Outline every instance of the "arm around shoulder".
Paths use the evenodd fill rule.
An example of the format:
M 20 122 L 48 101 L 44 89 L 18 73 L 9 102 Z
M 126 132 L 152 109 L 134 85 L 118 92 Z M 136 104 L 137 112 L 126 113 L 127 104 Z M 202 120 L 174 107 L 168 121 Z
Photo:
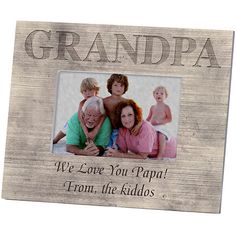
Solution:
M 98 132 L 94 139 L 94 144 L 95 142 L 96 146 L 100 146 L 104 148 L 108 145 L 110 139 L 111 131 L 112 133 L 112 128 L 111 123 L 108 117 L 106 117 L 104 121 L 101 126 L 101 127 Z

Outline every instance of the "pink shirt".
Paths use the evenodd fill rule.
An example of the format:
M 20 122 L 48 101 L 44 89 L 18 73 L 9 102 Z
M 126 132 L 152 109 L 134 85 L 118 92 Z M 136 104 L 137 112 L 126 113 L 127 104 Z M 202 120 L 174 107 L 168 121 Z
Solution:
M 126 128 L 120 128 L 119 131 L 118 137 L 116 141 L 116 143 L 119 147 L 121 151 L 126 153 L 126 152 L 130 151 L 137 154 L 142 153 L 149 153 L 149 155 L 147 155 L 151 157 L 157 155 L 157 147 L 158 149 L 157 142 L 157 134 L 153 127 L 147 122 L 146 121 L 142 121 L 142 125 L 140 129 L 139 134 L 136 136 L 132 135 L 130 131 Z

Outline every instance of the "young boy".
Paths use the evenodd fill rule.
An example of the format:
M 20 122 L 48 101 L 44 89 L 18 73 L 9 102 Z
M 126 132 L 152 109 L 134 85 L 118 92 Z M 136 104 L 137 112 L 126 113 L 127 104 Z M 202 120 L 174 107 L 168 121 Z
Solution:
M 104 120 L 103 118 L 102 120 L 96 129 L 95 128 L 92 132 L 88 132 L 88 130 L 86 126 L 84 124 L 82 117 L 82 107 L 87 99 L 93 96 L 97 96 L 100 88 L 99 87 L 97 82 L 96 79 L 92 78 L 85 78 L 87 79 L 83 79 L 80 86 L 80 91 L 84 98 L 80 103 L 79 105 L 78 112 L 78 118 L 81 122 L 83 130 L 88 140 L 93 140 L 97 133 L 100 128 L 101 125 Z M 63 128 L 63 130 L 59 131 L 53 140 L 53 144 L 55 144 L 64 137 L 66 136 L 67 126 L 68 126 L 67 122 L 66 122 Z
M 172 121 L 172 117 L 170 107 L 166 104 L 164 102 L 168 95 L 166 88 L 162 86 L 156 87 L 153 93 L 153 95 L 156 101 L 156 104 L 151 106 L 149 113 L 149 114 L 146 120 L 150 122 L 154 127 L 156 130 L 158 134 L 158 144 L 159 142 L 158 149 L 158 156 L 156 157 L 160 158 L 163 157 L 165 150 L 166 144 L 166 140 L 170 139 L 170 135 L 168 130 L 166 126 L 166 124 L 171 122 Z
M 103 99 L 103 100 L 106 111 L 107 116 L 110 118 L 112 126 L 113 129 L 108 147 L 117 148 L 116 143 L 116 139 L 118 135 L 118 128 L 116 124 L 117 119 L 115 114 L 116 106 L 121 102 L 126 100 L 126 98 L 123 98 L 122 95 L 125 94 L 128 89 L 129 85 L 128 78 L 126 75 L 120 74 L 112 74 L 108 80 L 107 81 L 107 90 L 112 95 Z M 132 130 L 132 134 L 137 135 L 141 126 L 142 125 L 138 123 Z
M 125 100 L 127 100 L 121 96 L 128 90 L 129 83 L 128 85 L 128 78 L 126 75 L 120 74 L 112 74 L 108 80 L 107 82 L 107 86 L 108 92 L 112 95 L 103 99 L 103 100 L 107 115 L 110 119 L 112 126 L 113 129 L 108 147 L 111 147 L 116 148 L 115 144 L 117 136 L 118 136 L 118 127 L 116 127 L 115 109 L 118 103 Z

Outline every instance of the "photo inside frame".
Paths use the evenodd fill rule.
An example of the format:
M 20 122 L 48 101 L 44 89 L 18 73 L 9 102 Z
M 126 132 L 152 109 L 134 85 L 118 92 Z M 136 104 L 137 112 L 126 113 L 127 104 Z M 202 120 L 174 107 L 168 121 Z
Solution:
M 164 87 L 167 92 L 167 96 L 165 97 L 163 102 L 168 106 L 171 112 L 172 120 L 164 125 L 164 129 L 167 129 L 168 135 L 168 139 L 166 136 L 166 150 L 164 158 L 168 158 L 175 159 L 177 146 L 178 128 L 180 101 L 181 79 L 180 77 L 174 77 L 133 74 L 124 74 L 128 79 L 128 90 L 121 96 L 124 98 L 133 100 L 142 110 L 142 116 L 143 120 L 146 120 L 150 112 L 151 107 L 157 105 L 157 102 L 153 94 L 154 90 L 159 87 Z M 52 135 L 52 144 L 54 138 L 61 132 L 66 133 L 68 122 L 75 113 L 78 112 L 80 103 L 84 98 L 81 92 L 81 82 L 87 78 L 94 78 L 97 82 L 99 86 L 99 91 L 97 96 L 103 99 L 111 96 L 107 88 L 107 81 L 113 73 L 84 72 L 74 71 L 59 71 L 57 74 L 57 92 L 54 125 Z M 66 149 L 66 134 L 65 136 L 52 145 L 52 153 L 60 155 L 72 155 Z M 161 132 L 154 127 L 156 133 Z M 157 145 L 159 145 L 158 140 L 158 134 L 157 137 Z M 149 121 L 148 123 L 153 126 Z M 122 72 L 118 74 L 123 74 Z

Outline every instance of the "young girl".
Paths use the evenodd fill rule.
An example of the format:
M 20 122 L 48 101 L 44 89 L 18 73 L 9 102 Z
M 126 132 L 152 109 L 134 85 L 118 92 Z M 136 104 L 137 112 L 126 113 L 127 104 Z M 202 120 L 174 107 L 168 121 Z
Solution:
M 158 86 L 153 92 L 153 95 L 156 101 L 156 104 L 151 106 L 149 113 L 149 114 L 146 120 L 150 122 L 154 127 L 158 133 L 158 153 L 157 157 L 159 158 L 163 157 L 163 155 L 165 151 L 166 144 L 166 140 L 170 140 L 170 134 L 166 126 L 166 124 L 171 122 L 172 121 L 172 117 L 170 107 L 166 104 L 164 102 L 168 95 L 166 88 L 162 86 Z
M 101 126 L 104 120 L 104 117 L 101 121 L 97 128 L 92 131 L 93 132 L 88 132 L 88 130 L 84 123 L 82 119 L 82 107 L 87 99 L 93 96 L 97 96 L 99 91 L 99 87 L 97 81 L 93 78 L 87 78 L 81 81 L 80 91 L 84 98 L 80 103 L 79 105 L 78 112 L 78 118 L 81 122 L 83 130 L 88 140 L 93 140 Z M 67 122 L 66 122 L 63 128 L 63 130 L 59 131 L 53 140 L 53 144 L 55 144 L 64 137 L 66 136 L 67 126 L 68 126 Z

